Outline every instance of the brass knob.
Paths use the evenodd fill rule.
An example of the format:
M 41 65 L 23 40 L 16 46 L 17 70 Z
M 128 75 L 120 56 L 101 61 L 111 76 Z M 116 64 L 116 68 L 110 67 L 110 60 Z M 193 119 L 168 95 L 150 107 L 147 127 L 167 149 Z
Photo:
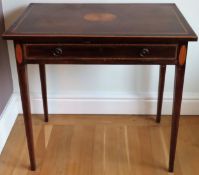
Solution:
M 62 48 L 55 48 L 53 52 L 53 56 L 57 56 L 55 57 L 60 56 L 64 53 L 63 52 Z
M 140 54 L 139 52 L 140 57 L 144 57 L 150 54 L 150 52 L 148 48 L 143 48 L 140 52 Z

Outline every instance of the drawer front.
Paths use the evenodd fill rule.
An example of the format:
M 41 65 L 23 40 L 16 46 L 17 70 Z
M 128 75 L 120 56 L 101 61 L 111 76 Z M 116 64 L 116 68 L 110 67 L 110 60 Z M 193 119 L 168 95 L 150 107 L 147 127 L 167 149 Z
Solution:
M 176 60 L 177 50 L 177 45 L 163 45 L 149 44 L 147 45 L 139 44 L 85 44 L 24 44 L 25 56 L 25 60 L 63 60 L 75 62 L 81 61 L 90 62 L 98 62 L 121 61 L 125 62 L 134 61 L 144 60 L 148 61 L 152 60 L 168 61 L 172 61 Z

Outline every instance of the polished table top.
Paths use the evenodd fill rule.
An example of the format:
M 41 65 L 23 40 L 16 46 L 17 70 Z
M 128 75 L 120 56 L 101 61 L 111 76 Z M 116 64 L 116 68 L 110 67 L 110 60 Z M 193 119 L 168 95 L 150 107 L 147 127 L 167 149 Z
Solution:
M 155 39 L 159 41 L 173 40 L 174 41 L 190 41 L 197 40 L 197 37 L 175 4 L 52 4 L 32 3 L 23 14 L 11 27 L 3 36 L 7 39 L 18 40 L 36 39 L 44 41 L 47 40 L 52 40 L 56 38 L 64 39 L 69 38 L 96 38 L 105 39 L 108 41 L 109 38 L 122 39 L 125 41 L 125 39 L 136 41 L 137 40 L 141 41 L 144 37 L 144 41 L 150 41 Z

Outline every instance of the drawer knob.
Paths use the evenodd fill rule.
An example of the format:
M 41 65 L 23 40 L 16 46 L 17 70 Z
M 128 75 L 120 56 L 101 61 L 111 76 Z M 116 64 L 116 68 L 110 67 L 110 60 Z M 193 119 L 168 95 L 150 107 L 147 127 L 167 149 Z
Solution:
M 144 57 L 150 54 L 150 52 L 148 48 L 143 48 L 140 52 L 140 54 L 139 52 L 140 57 Z
M 62 48 L 55 48 L 53 52 L 53 56 L 61 56 L 63 52 Z

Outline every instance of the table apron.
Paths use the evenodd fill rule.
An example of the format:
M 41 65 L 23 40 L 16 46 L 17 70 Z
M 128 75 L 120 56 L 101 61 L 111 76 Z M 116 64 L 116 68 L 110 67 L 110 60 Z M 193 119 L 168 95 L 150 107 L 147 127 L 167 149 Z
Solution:
M 41 64 L 39 63 L 48 64 L 125 64 L 169 64 L 173 65 L 177 63 L 177 59 L 178 45 L 176 44 L 23 44 L 23 53 L 24 63 L 31 64 Z

